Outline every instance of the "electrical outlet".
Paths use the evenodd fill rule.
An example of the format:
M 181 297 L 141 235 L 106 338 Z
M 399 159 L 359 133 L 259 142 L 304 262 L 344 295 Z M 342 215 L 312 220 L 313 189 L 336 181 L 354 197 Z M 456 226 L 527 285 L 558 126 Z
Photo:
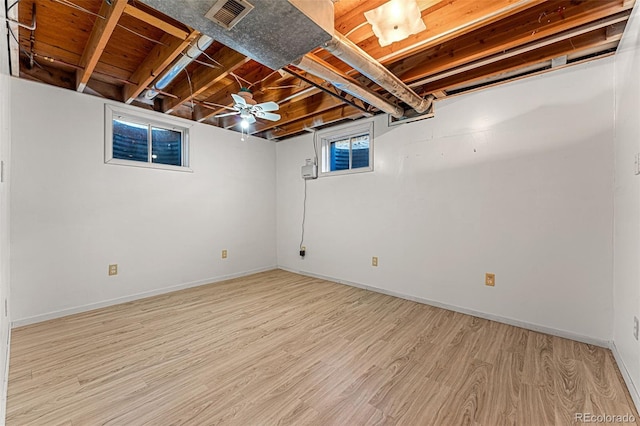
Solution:
M 634 316 L 634 327 L 633 334 L 635 339 L 638 340 L 639 338 L 639 327 L 640 329 L 639 321 L 638 317 Z
M 495 286 L 495 274 L 491 273 L 486 273 L 485 276 L 485 285 L 488 286 Z
M 116 264 L 110 264 L 109 267 L 108 272 L 109 276 L 117 275 L 118 273 L 118 265 Z
M 372 256 L 372 266 L 377 267 L 378 265 L 378 257 L 374 256 L 373 258 Z
M 635 158 L 634 171 L 635 175 L 640 175 L 640 153 L 635 154 Z
M 226 259 L 228 256 L 228 252 L 225 248 L 225 250 L 222 250 L 222 256 L 221 254 L 222 259 Z
M 302 246 L 300 250 L 303 251 L 307 252 L 306 251 L 306 246 Z

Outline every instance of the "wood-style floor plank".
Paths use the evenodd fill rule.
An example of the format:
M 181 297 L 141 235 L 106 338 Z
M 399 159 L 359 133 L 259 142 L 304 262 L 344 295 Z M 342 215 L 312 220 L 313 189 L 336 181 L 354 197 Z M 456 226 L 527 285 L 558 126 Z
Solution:
M 335 283 L 278 270 L 144 299 L 15 329 L 12 336 L 7 412 L 7 425 L 276 425 L 546 425 L 574 424 L 575 413 L 637 415 L 609 350 Z

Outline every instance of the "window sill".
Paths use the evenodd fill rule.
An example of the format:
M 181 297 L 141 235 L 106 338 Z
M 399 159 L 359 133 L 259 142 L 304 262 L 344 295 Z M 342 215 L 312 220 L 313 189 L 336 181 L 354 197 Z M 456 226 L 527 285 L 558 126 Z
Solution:
M 105 164 L 116 165 L 128 166 L 133 167 L 155 169 L 170 170 L 174 171 L 183 172 L 193 173 L 192 169 L 188 167 L 177 166 L 155 163 L 150 163 L 117 159 L 110 159 L 106 161 L 105 160 Z
M 326 172 L 321 172 L 319 173 L 319 177 L 341 176 L 354 174 L 363 173 L 373 172 L 373 168 L 371 167 L 363 167 L 361 168 L 360 168 L 345 170 Z

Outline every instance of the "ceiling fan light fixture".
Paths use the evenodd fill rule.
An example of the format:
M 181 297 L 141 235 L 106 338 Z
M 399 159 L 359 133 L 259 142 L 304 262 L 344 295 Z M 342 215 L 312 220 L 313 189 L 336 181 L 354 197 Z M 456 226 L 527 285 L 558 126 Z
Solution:
M 241 122 L 241 126 L 243 129 L 247 129 L 249 127 L 249 123 L 247 119 L 246 118 L 242 118 Z
M 405 39 L 411 35 L 418 33 L 426 29 L 421 13 L 416 0 L 391 0 L 376 8 L 364 13 L 366 19 L 372 26 L 373 32 L 378 38 L 380 46 L 384 47 L 392 43 Z

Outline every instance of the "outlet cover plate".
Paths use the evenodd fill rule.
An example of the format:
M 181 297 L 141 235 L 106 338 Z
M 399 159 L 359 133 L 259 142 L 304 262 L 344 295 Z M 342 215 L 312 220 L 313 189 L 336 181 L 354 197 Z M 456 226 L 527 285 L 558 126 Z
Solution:
M 373 258 L 372 256 L 372 266 L 377 267 L 378 265 L 378 257 L 374 256 Z
M 634 327 L 633 334 L 635 339 L 638 340 L 639 340 L 639 330 L 640 326 L 638 317 L 636 316 L 634 316 Z
M 118 274 L 118 265 L 116 264 L 110 264 L 109 267 L 109 276 L 113 276 Z
M 495 286 L 495 274 L 491 273 L 486 273 L 485 276 L 485 285 L 490 286 Z

